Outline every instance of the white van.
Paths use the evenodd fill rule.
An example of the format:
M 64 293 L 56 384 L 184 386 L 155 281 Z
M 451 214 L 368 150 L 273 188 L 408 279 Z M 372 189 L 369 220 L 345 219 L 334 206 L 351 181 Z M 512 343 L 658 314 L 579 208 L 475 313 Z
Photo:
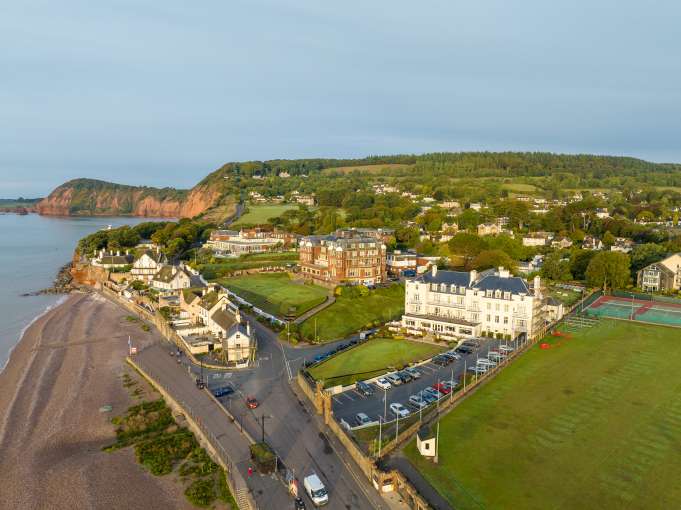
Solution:
M 304 478 L 304 487 L 309 497 L 316 506 L 321 506 L 327 504 L 329 500 L 326 489 L 319 477 L 314 473 Z

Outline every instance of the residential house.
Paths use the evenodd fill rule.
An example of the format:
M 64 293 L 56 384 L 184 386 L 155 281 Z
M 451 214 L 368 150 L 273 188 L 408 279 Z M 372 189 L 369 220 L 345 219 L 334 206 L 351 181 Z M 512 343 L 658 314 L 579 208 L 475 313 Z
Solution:
M 638 271 L 637 276 L 637 286 L 647 292 L 668 292 L 681 290 L 681 253 L 677 253 L 660 261 L 649 265 Z
M 527 235 L 523 237 L 522 242 L 523 246 L 534 247 L 538 247 L 547 246 L 551 241 L 554 237 L 554 233 L 544 232 L 534 232 Z
M 493 335 L 498 338 L 514 339 L 524 335 L 533 339 L 540 335 L 545 322 L 540 278 L 536 276 L 532 287 L 524 279 L 512 276 L 509 271 L 503 268 L 481 272 L 441 271 L 434 265 L 431 270 L 416 278 L 407 280 L 405 290 L 405 312 L 402 318 L 402 326 L 410 331 L 423 331 L 442 337 L 464 338 L 485 335 Z
M 93 266 L 100 267 L 107 269 L 120 269 L 133 264 L 134 258 L 127 250 L 124 254 L 119 250 L 115 252 L 107 252 L 102 249 L 91 259 L 91 263 Z
M 610 214 L 607 208 L 597 208 L 595 213 L 597 218 L 604 219 L 610 218 Z
M 546 298 L 545 307 L 546 315 L 545 319 L 547 323 L 552 323 L 559 320 L 563 317 L 564 313 L 564 305 L 558 300 L 550 296 Z
M 180 290 L 192 287 L 192 275 L 186 270 L 183 264 L 179 266 L 171 265 L 165 265 L 156 273 L 151 281 L 151 287 L 160 291 L 165 294 L 173 293 Z
M 544 255 L 542 254 L 537 254 L 529 261 L 519 261 L 517 272 L 524 274 L 528 274 L 539 270 L 543 267 Z
M 586 250 L 603 250 L 603 244 L 601 240 L 595 236 L 587 235 L 584 239 L 582 243 L 582 248 Z
M 559 249 L 566 249 L 572 246 L 573 245 L 573 241 L 567 237 L 559 237 L 561 238 L 554 239 L 551 243 L 552 248 Z
M 478 236 L 483 236 L 505 234 L 511 234 L 511 232 L 505 229 L 497 223 L 485 223 L 477 225 L 477 232 Z
M 230 230 L 216 230 L 212 232 L 206 245 L 215 251 L 221 254 L 230 254 L 238 256 L 244 254 L 269 252 L 293 246 L 297 243 L 298 236 L 293 234 L 275 229 L 261 228 L 251 228 L 238 231 Z
M 621 237 L 617 237 L 614 244 L 610 248 L 611 251 L 615 251 L 623 253 L 630 253 L 633 249 L 635 243 L 631 240 L 626 238 Z
M 482 204 L 478 202 L 473 202 L 469 204 L 469 208 L 474 210 L 476 211 L 480 211 L 482 208 Z
M 140 257 L 134 261 L 131 271 L 132 280 L 139 280 L 149 284 L 154 277 L 165 264 L 166 261 L 164 256 L 158 251 L 146 250 Z

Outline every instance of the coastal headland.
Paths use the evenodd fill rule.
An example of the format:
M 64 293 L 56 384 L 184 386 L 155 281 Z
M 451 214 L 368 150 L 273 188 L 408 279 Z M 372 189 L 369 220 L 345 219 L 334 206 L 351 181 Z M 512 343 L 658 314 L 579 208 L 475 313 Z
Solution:
M 173 476 L 155 477 L 138 465 L 130 448 L 108 453 L 101 450 L 115 440 L 114 427 L 109 420 L 140 401 L 123 386 L 123 374 L 138 377 L 124 362 L 130 334 L 135 345 L 143 346 L 161 339 L 155 329 L 145 333 L 136 322 L 127 321 L 125 311 L 100 295 L 74 293 L 62 304 L 38 319 L 26 332 L 14 350 L 7 366 L 0 376 L 0 470 L 4 478 L 0 508 L 42 508 L 59 509 L 88 508 L 143 508 L 147 509 L 192 508 L 182 493 L 182 484 L 177 483 Z M 159 397 L 145 383 L 139 382 L 150 399 Z M 111 406 L 111 412 L 102 412 L 102 406 Z

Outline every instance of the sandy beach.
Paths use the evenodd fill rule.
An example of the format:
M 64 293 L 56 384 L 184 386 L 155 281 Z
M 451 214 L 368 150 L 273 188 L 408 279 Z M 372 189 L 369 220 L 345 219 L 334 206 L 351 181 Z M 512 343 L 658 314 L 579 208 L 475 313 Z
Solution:
M 126 321 L 126 311 L 97 294 L 73 294 L 63 303 L 33 323 L 12 353 L 8 366 L 0 375 L 0 473 L 2 480 L 0 507 L 4 509 L 192 508 L 183 495 L 183 486 L 172 477 L 154 477 L 137 464 L 131 448 L 111 453 L 102 452 L 101 448 L 113 442 L 115 435 L 110 419 L 138 402 L 123 385 L 121 378 L 124 373 L 137 377 L 124 361 L 129 334 L 138 346 L 159 340 L 157 331 L 143 332 L 138 323 Z M 113 405 L 112 413 L 99 413 L 102 405 Z

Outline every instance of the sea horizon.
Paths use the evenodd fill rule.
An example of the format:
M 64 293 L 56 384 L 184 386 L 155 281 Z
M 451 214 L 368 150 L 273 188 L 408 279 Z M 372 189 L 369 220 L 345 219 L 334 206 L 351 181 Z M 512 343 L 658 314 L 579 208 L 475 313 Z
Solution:
M 32 293 L 51 287 L 60 268 L 71 261 L 78 240 L 91 233 L 109 226 L 133 225 L 147 221 L 174 221 L 168 218 L 123 217 L 55 217 L 32 214 L 26 215 L 0 214 L 0 281 L 4 282 L 0 290 L 0 306 L 3 311 L 3 320 L 0 324 L 0 373 L 4 370 L 9 362 L 12 351 L 20 341 L 27 329 L 39 318 L 64 302 L 68 295 L 60 294 L 23 295 Z

